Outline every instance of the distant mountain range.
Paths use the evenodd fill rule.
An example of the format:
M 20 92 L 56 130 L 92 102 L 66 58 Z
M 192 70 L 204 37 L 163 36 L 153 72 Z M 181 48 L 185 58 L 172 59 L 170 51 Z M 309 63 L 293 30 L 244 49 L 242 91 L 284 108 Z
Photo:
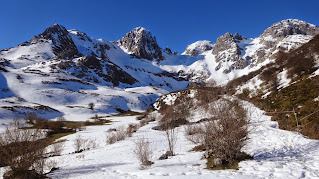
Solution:
M 196 86 L 204 86 L 225 85 L 232 80 L 262 68 L 276 59 L 279 53 L 288 53 L 307 43 L 319 33 L 319 27 L 303 21 L 294 19 L 288 19 L 275 23 L 268 28 L 257 38 L 247 38 L 239 34 L 226 33 L 217 39 L 215 43 L 205 40 L 196 42 L 187 46 L 186 50 L 180 55 L 169 48 L 161 48 L 150 31 L 142 27 L 138 27 L 129 32 L 122 38 L 116 41 L 108 41 L 101 39 L 93 39 L 83 32 L 76 30 L 68 30 L 63 26 L 55 24 L 48 28 L 42 33 L 33 37 L 32 39 L 12 48 L 0 50 L 0 119 L 5 123 L 15 117 L 23 117 L 30 112 L 35 112 L 40 116 L 50 119 L 63 116 L 70 120 L 87 120 L 95 114 L 114 113 L 124 110 L 130 110 L 139 111 L 144 110 L 160 96 L 169 92 Z M 95 103 L 94 110 L 89 109 L 88 103 Z

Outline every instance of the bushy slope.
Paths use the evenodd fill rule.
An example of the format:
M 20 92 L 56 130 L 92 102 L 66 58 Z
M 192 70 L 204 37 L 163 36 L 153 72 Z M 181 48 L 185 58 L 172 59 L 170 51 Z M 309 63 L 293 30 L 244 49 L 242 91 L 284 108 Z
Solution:
M 288 53 L 279 53 L 276 58 L 275 62 L 263 67 L 259 70 L 237 79 L 228 84 L 228 88 L 235 87 L 233 92 L 236 92 L 241 98 L 252 101 L 258 106 L 262 107 L 266 111 L 272 112 L 273 120 L 277 120 L 281 128 L 289 130 L 298 130 L 303 134 L 313 138 L 319 138 L 318 128 L 319 124 L 317 111 L 319 110 L 318 106 L 317 97 L 319 96 L 318 89 L 318 75 L 317 77 L 319 46 L 319 35 L 318 35 L 299 48 Z M 292 113 L 295 109 L 296 116 Z M 284 111 L 291 111 L 289 112 L 282 112 Z

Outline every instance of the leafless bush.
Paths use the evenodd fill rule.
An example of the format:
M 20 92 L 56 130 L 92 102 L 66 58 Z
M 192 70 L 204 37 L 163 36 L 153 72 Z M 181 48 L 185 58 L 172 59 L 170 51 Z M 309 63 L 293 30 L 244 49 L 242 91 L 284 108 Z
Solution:
M 57 162 L 54 160 L 50 160 L 46 158 L 42 158 L 44 159 L 39 160 L 33 165 L 33 169 L 38 173 L 43 174 L 47 173 L 53 169 L 56 169 L 57 167 Z
M 34 175 L 38 175 L 38 173 L 30 172 L 29 169 L 32 169 L 37 162 L 44 160 L 46 156 L 45 149 L 48 143 L 44 138 L 44 134 L 39 130 L 24 130 L 20 129 L 21 125 L 20 125 L 18 120 L 15 120 L 13 125 L 7 128 L 5 132 L 0 134 L 0 161 L 5 161 L 4 165 L 10 166 L 11 171 L 7 173 L 7 177 L 13 177 L 20 178 L 22 177 L 27 178 Z
M 188 135 L 192 135 L 196 134 L 203 133 L 203 130 L 201 125 L 199 124 L 188 124 L 190 125 L 186 125 L 184 126 L 185 134 Z
M 117 132 L 115 132 L 117 137 L 117 141 L 119 141 L 123 140 L 127 137 L 125 127 L 123 126 L 119 126 L 116 131 Z
M 64 148 L 64 142 L 57 142 L 55 143 L 50 146 L 51 152 L 53 156 L 60 156 Z
M 142 119 L 141 121 L 140 119 L 140 127 L 142 127 L 148 124 L 150 122 L 146 119 Z
M 127 133 L 124 127 L 125 126 L 120 126 L 118 127 L 117 127 L 115 131 L 108 134 L 107 137 L 106 143 L 108 144 L 112 144 L 118 141 L 126 140 L 124 139 L 127 137 Z
M 115 133 L 110 133 L 112 134 L 108 134 L 106 138 L 106 143 L 108 144 L 112 144 L 118 141 L 117 140 Z
M 152 154 L 153 156 L 153 151 L 150 145 L 150 142 L 143 138 L 139 138 L 135 143 L 135 147 L 134 152 L 139 161 L 140 161 L 141 165 L 141 169 L 145 169 L 152 165 L 153 163 L 152 161 L 151 163 Z
M 96 142 L 96 138 L 91 138 L 87 140 L 86 139 L 85 149 L 93 149 L 98 147 L 98 143 Z
M 175 146 L 177 141 L 177 136 L 178 132 L 177 128 L 172 124 L 175 124 L 169 121 L 165 122 L 167 123 L 162 123 L 162 127 L 164 131 L 164 135 L 168 143 L 168 150 L 167 152 L 169 156 L 171 156 L 175 155 L 174 150 L 175 150 Z
M 203 139 L 204 129 L 203 130 L 203 125 L 199 124 L 194 124 L 190 125 L 185 125 L 184 127 L 185 133 L 187 140 L 191 141 L 192 143 L 197 144 L 202 143 Z
M 213 111 L 214 116 L 219 120 L 213 121 L 207 121 L 204 126 L 204 134 L 205 132 L 203 143 L 208 149 L 212 150 L 214 157 L 219 158 L 228 162 L 231 163 L 238 159 L 242 154 L 240 150 L 244 145 L 244 143 L 247 138 L 248 133 L 246 116 L 246 112 L 237 102 L 227 101 L 219 101 L 214 104 Z
M 84 149 L 83 148 L 84 142 L 85 144 L 85 139 L 83 139 L 81 135 L 77 135 L 73 142 L 73 145 L 75 149 L 75 152 L 80 152 L 82 148 L 83 151 Z
M 87 150 L 98 147 L 98 143 L 97 145 L 96 140 L 95 138 L 84 139 L 81 135 L 77 135 L 77 136 L 74 140 L 74 145 L 73 143 L 75 150 L 75 152 L 82 152 L 83 150 Z
M 132 134 L 138 130 L 139 126 L 138 124 L 129 124 L 129 126 L 127 128 L 126 132 L 128 137 L 132 137 Z

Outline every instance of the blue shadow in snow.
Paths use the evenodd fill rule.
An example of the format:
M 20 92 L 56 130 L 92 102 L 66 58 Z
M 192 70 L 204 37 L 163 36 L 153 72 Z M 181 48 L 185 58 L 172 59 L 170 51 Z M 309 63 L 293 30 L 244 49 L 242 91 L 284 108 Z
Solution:
M 14 96 L 14 95 L 8 87 L 7 81 L 4 75 L 0 72 L 0 99 L 9 97 Z

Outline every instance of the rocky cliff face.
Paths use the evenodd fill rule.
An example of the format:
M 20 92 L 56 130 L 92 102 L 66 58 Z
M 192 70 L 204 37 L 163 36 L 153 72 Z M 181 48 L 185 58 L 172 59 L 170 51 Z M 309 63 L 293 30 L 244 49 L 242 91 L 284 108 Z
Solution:
M 312 39 L 315 35 L 319 34 L 319 27 L 301 20 L 293 19 L 288 19 L 275 23 L 268 28 L 257 38 L 254 40 L 258 43 L 254 45 L 255 52 L 245 56 L 251 60 L 253 64 L 260 63 L 274 54 L 279 51 L 287 52 L 298 47 Z
M 124 48 L 127 52 L 131 54 L 137 58 L 142 58 L 150 60 L 157 59 L 155 60 L 161 61 L 165 59 L 162 54 L 161 48 L 159 47 L 157 43 L 156 38 L 151 35 L 150 31 L 142 27 L 137 27 L 125 35 L 124 37 L 117 41 L 117 43 L 120 47 Z
M 275 23 L 265 30 L 260 36 L 261 37 L 266 37 L 270 36 L 273 38 L 283 38 L 289 35 L 295 35 L 299 34 L 304 35 L 309 35 L 314 36 L 318 34 L 319 34 L 319 28 L 316 26 L 307 22 L 295 19 L 286 19 L 288 20 L 283 20 L 279 22 Z
M 85 56 L 77 58 L 70 60 L 63 60 L 56 63 L 50 65 L 50 69 L 59 69 L 72 74 L 74 76 L 86 82 L 90 82 L 110 86 L 118 86 L 120 83 L 125 84 L 132 85 L 138 81 L 118 66 L 110 61 L 92 56 Z
M 247 38 L 242 36 L 237 33 L 233 35 L 231 33 L 227 32 L 227 33 L 220 37 L 216 40 L 216 43 L 212 52 L 215 56 L 215 60 L 218 64 L 217 68 L 216 66 L 216 71 L 223 69 L 224 74 L 225 73 L 229 73 L 231 70 L 236 69 L 241 69 L 247 66 L 245 62 L 241 57 L 242 51 L 243 49 L 239 47 L 238 43 L 242 40 Z
M 71 37 L 65 27 L 62 26 L 57 24 L 55 24 L 45 30 L 42 34 L 40 34 L 30 41 L 32 42 L 42 40 L 44 39 L 52 41 L 54 54 L 59 58 L 70 58 L 74 56 L 79 54 L 78 50 Z

